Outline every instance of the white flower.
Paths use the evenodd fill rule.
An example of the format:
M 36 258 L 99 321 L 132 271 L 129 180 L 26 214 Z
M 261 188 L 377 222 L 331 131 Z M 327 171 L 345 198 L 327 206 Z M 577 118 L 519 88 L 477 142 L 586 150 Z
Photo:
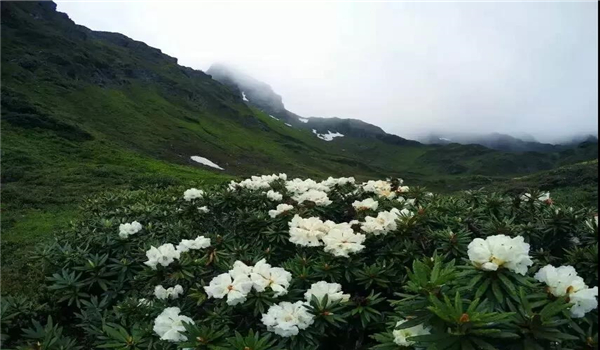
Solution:
M 363 191 L 368 192 L 374 193 L 381 197 L 389 198 L 390 199 L 395 197 L 396 193 L 392 190 L 392 186 L 390 182 L 381 180 L 376 181 L 371 180 L 364 184 L 363 185 Z
M 430 334 L 430 328 L 425 328 L 422 324 L 413 327 L 402 329 L 398 329 L 393 331 L 394 341 L 397 345 L 403 346 L 408 347 L 406 346 L 411 346 L 416 343 L 407 339 L 411 337 Z M 409 320 L 402 320 L 397 323 L 395 327 L 398 327 Z
M 201 206 L 203 207 L 199 207 L 197 208 L 200 213 L 209 213 L 210 211 L 207 206 Z
M 177 307 L 170 307 L 165 309 L 164 309 L 160 315 L 155 318 L 153 330 L 159 336 L 161 340 L 165 340 L 173 342 L 179 342 L 187 340 L 186 336 L 180 333 L 181 332 L 185 331 L 185 327 L 183 326 L 183 322 L 194 324 L 192 319 L 183 315 L 178 314 L 182 311 Z
M 210 298 L 221 299 L 227 296 L 227 304 L 232 306 L 244 302 L 248 293 L 252 290 L 253 283 L 247 275 L 238 275 L 235 279 L 228 273 L 223 273 L 213 278 L 208 286 L 204 287 L 205 291 Z
M 176 259 L 180 259 L 180 251 L 176 250 L 173 244 L 165 244 L 157 248 L 153 246 L 146 252 L 147 259 L 149 260 L 144 263 L 149 266 L 153 269 L 156 269 L 156 266 L 159 264 L 166 267 Z
M 299 330 L 304 330 L 314 322 L 314 316 L 310 314 L 302 301 L 299 301 L 294 303 L 286 302 L 282 302 L 276 305 L 272 305 L 268 310 L 267 313 L 262 315 L 262 323 L 267 327 L 268 331 L 273 332 L 283 337 L 288 337 L 299 334 Z
M 352 177 L 345 177 L 337 178 L 329 177 L 328 179 L 321 182 L 320 184 L 329 187 L 327 188 L 331 188 L 337 185 L 337 186 L 341 186 L 349 184 L 354 184 L 356 180 Z
M 373 235 L 387 234 L 388 232 L 396 230 L 397 226 L 396 221 L 401 213 L 410 213 L 409 211 L 402 212 L 395 208 L 391 209 L 393 210 L 387 211 L 383 211 L 378 213 L 377 217 L 367 216 L 364 222 L 361 227 L 364 232 L 375 234 Z
M 184 198 L 186 201 L 190 201 L 194 199 L 200 198 L 204 195 L 204 191 L 194 188 L 190 188 L 184 192 Z
M 232 181 L 228 186 L 231 191 L 239 187 L 245 188 L 250 190 L 254 190 L 267 189 L 271 187 L 271 183 L 275 181 L 280 179 L 285 181 L 287 179 L 287 175 L 283 173 L 279 174 L 280 175 L 275 174 L 271 175 L 253 176 L 238 183 Z
M 320 240 L 327 234 L 334 223 L 329 221 L 325 223 L 316 217 L 314 217 L 303 219 L 297 213 L 289 223 L 290 231 L 290 242 L 303 246 L 317 246 L 322 245 Z
M 317 300 L 322 301 L 326 294 L 328 298 L 328 303 L 337 301 L 346 302 L 349 300 L 350 296 L 349 294 L 343 294 L 341 285 L 337 283 L 329 283 L 325 281 L 318 281 L 320 282 L 313 283 L 309 289 L 305 293 L 305 301 L 310 302 L 313 296 L 316 297 Z
M 397 190 L 397 192 L 404 193 L 404 192 L 408 192 L 410 190 L 408 186 L 399 186 Z
M 306 201 L 314 202 L 318 206 L 329 206 L 332 202 L 328 197 L 327 193 L 319 190 L 312 189 L 308 191 L 299 195 L 294 195 L 292 198 L 300 204 Z
M 177 285 L 173 287 L 166 289 L 161 285 L 159 285 L 155 287 L 154 294 L 156 298 L 163 300 L 170 298 L 173 299 L 177 299 L 181 293 L 182 295 L 183 293 L 183 289 L 181 285 Z
M 501 267 L 506 268 L 516 273 L 523 275 L 527 272 L 528 267 L 534 264 L 529 255 L 529 244 L 525 243 L 522 236 L 518 236 L 513 238 L 503 235 L 488 236 L 485 240 L 478 238 L 474 239 L 468 246 L 468 256 L 474 266 L 486 271 L 495 271 Z
M 558 297 L 564 296 L 568 296 L 570 302 L 574 304 L 570 309 L 572 317 L 578 318 L 582 317 L 587 313 L 597 308 L 597 301 L 598 291 L 597 287 L 591 288 L 588 287 L 572 266 L 562 266 L 557 268 L 551 265 L 546 265 L 537 272 L 534 277 L 537 280 L 546 284 L 548 288 L 548 292 Z
M 412 199 L 406 199 L 403 197 L 398 197 L 396 200 L 401 203 L 404 203 L 406 205 L 414 205 L 416 200 L 414 198 Z
M 348 257 L 350 253 L 355 253 L 364 249 L 364 245 L 362 245 L 366 238 L 364 234 L 356 234 L 351 227 L 351 223 L 344 223 L 340 224 L 337 224 L 333 227 L 330 230 L 322 239 L 325 245 L 324 251 L 332 253 L 335 256 Z
M 275 292 L 274 296 L 276 297 L 287 294 L 287 289 L 291 281 L 292 277 L 291 273 L 280 267 L 273 267 L 265 261 L 264 258 L 255 264 L 250 275 L 254 287 L 256 291 L 261 292 L 265 290 L 268 287 Z
M 353 202 L 352 206 L 358 211 L 359 210 L 376 210 L 378 207 L 379 202 L 371 198 L 368 198 L 362 201 L 357 201 Z
M 268 198 L 273 201 L 280 201 L 283 199 L 283 195 L 278 192 L 271 190 L 269 190 L 266 194 L 267 198 Z
M 130 223 L 120 224 L 119 227 L 119 237 L 123 238 L 124 239 L 131 235 L 135 234 L 141 230 L 142 230 L 142 226 L 139 222 L 135 221 L 134 221 Z
M 210 238 L 206 238 L 203 236 L 199 236 L 193 240 L 189 240 L 185 239 L 181 241 L 177 247 L 177 249 L 180 253 L 189 251 L 190 250 L 197 250 L 209 247 L 211 242 Z
M 275 218 L 276 217 L 284 212 L 294 209 L 295 208 L 291 205 L 287 204 L 280 204 L 273 210 L 269 210 L 269 212 L 268 213 L 271 218 Z
M 252 267 L 247 265 L 241 261 L 238 260 L 234 262 L 233 267 L 229 272 L 229 273 L 234 279 L 240 276 L 245 276 L 249 278 L 251 273 L 252 273 Z
M 311 190 L 324 191 L 324 192 L 329 191 L 329 187 L 323 184 L 318 183 L 312 179 L 308 179 L 304 180 L 296 178 L 290 181 L 287 181 L 285 186 L 288 192 L 294 193 L 294 194 L 298 195 L 302 194 Z

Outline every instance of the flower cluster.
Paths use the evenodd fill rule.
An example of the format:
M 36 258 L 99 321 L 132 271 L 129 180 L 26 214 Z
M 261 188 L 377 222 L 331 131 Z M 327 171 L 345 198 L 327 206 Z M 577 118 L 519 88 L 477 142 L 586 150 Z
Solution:
M 255 190 L 268 189 L 271 187 L 271 183 L 278 180 L 287 180 L 287 175 L 283 173 L 281 174 L 266 175 L 258 176 L 253 176 L 240 182 L 231 181 L 229 185 L 229 189 L 244 188 L 251 190 Z
M 343 302 L 347 302 L 351 296 L 348 294 L 344 294 L 342 290 L 342 286 L 337 283 L 329 283 L 325 281 L 318 281 L 320 282 L 313 283 L 310 288 L 306 291 L 304 295 L 307 302 L 311 301 L 314 296 L 318 301 L 322 301 L 325 296 L 327 296 L 328 303 L 336 302 L 338 301 Z
M 371 198 L 368 198 L 362 201 L 354 201 L 352 205 L 357 211 L 366 210 L 377 210 L 379 203 L 379 202 Z
M 306 201 L 314 202 L 318 206 L 329 206 L 332 202 L 328 197 L 327 193 L 319 190 L 312 189 L 300 194 L 296 194 L 291 198 L 300 204 L 304 203 Z
M 402 216 L 412 216 L 412 212 L 406 209 L 399 210 L 396 208 L 394 208 L 389 211 L 382 211 L 378 213 L 377 217 L 369 216 L 365 217 L 365 222 L 361 225 L 362 230 L 368 233 L 375 235 L 384 235 L 388 233 L 397 229 L 397 225 L 396 221 Z
M 192 201 L 193 199 L 197 199 L 202 197 L 204 195 L 204 191 L 195 188 L 191 188 L 185 191 L 183 196 L 184 200 L 188 201 Z
M 159 336 L 161 340 L 166 340 L 172 342 L 179 342 L 187 340 L 187 337 L 180 333 L 185 331 L 184 322 L 187 323 L 194 324 L 194 321 L 189 317 L 180 314 L 181 310 L 177 307 L 165 308 L 155 319 L 153 330 Z
M 318 246 L 323 245 L 321 241 L 323 238 L 335 224 L 331 221 L 324 222 L 317 217 L 303 218 L 296 214 L 289 223 L 290 242 L 303 246 Z
M 308 312 L 304 301 L 298 301 L 294 303 L 286 302 L 280 302 L 279 304 L 273 305 L 268 309 L 267 313 L 262 315 L 262 323 L 267 326 L 267 330 L 283 337 L 290 337 L 298 334 L 300 330 L 304 330 L 314 323 L 314 316 Z
M 133 235 L 142 230 L 142 226 L 139 222 L 135 221 L 134 221 L 130 223 L 120 224 L 119 227 L 119 237 L 125 239 L 129 237 L 131 235 Z
M 177 247 L 177 250 L 181 253 L 186 252 L 190 250 L 197 250 L 206 248 L 210 246 L 211 242 L 210 238 L 206 238 L 203 236 L 199 236 L 193 240 L 189 240 L 185 239 L 180 242 Z
M 359 233 L 355 233 L 352 227 L 352 223 L 342 223 L 332 226 L 326 235 L 321 238 L 325 246 L 324 251 L 331 253 L 335 256 L 348 257 L 350 253 L 355 253 L 360 251 L 366 247 L 362 244 L 366 239 L 365 235 Z
M 182 286 L 178 284 L 178 285 L 166 289 L 161 285 L 156 286 L 154 290 L 154 294 L 156 298 L 161 300 L 165 300 L 169 298 L 174 299 L 178 299 L 179 295 L 183 294 L 183 290 Z
M 179 259 L 181 254 L 190 250 L 194 250 L 206 248 L 210 245 L 210 239 L 203 236 L 199 236 L 193 240 L 187 240 L 185 239 L 180 242 L 176 248 L 172 243 L 163 244 L 157 248 L 153 246 L 145 253 L 148 259 L 144 264 L 151 267 L 152 269 L 156 269 L 159 264 L 164 267 L 170 265 L 174 260 Z
M 570 310 L 572 318 L 583 318 L 585 314 L 597 308 L 598 304 L 597 300 L 598 294 L 598 287 L 589 288 L 581 277 L 577 273 L 575 269 L 571 266 L 562 266 L 557 268 L 551 265 L 546 265 L 535 274 L 534 278 L 547 285 L 549 293 L 557 297 L 568 296 L 569 300 L 573 305 Z
M 273 201 L 280 201 L 283 199 L 283 195 L 281 193 L 271 190 L 269 190 L 266 194 L 267 198 Z
M 502 267 L 506 268 L 518 274 L 525 275 L 528 269 L 533 263 L 529 255 L 530 245 L 524 242 L 523 236 L 518 236 L 513 238 L 503 235 L 488 236 L 485 240 L 478 238 L 474 239 L 468 246 L 468 255 L 473 265 L 485 271 L 495 271 Z
M 205 286 L 204 289 L 208 296 L 217 299 L 221 299 L 227 296 L 227 305 L 234 305 L 245 302 L 247 296 L 253 288 L 258 292 L 262 292 L 269 288 L 275 293 L 275 297 L 286 294 L 292 277 L 290 273 L 284 269 L 279 267 L 271 267 L 263 258 L 252 267 L 248 266 L 240 261 L 236 261 L 230 271 L 219 275 L 213 278 L 209 284 L 209 286 Z
M 276 209 L 271 210 L 270 209 L 268 213 L 271 218 L 274 218 L 287 211 L 294 209 L 295 208 L 291 205 L 287 204 L 279 204 L 276 208 Z

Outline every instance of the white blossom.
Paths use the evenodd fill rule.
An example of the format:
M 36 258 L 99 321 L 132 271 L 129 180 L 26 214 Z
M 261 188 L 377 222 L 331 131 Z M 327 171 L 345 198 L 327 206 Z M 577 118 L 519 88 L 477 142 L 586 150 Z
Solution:
M 329 283 L 325 281 L 318 281 L 320 282 L 313 283 L 309 289 L 305 293 L 305 301 L 310 302 L 313 296 L 316 297 L 317 300 L 322 301 L 326 294 L 328 298 L 328 302 L 338 302 L 336 301 L 347 302 L 351 296 L 348 294 L 343 294 L 342 287 L 339 283 Z
M 271 190 L 269 190 L 266 194 L 267 198 L 268 198 L 273 201 L 280 201 L 283 199 L 283 195 L 281 193 Z
M 282 302 L 276 305 L 272 305 L 268 310 L 267 313 L 262 315 L 262 323 L 267 327 L 268 331 L 273 332 L 283 337 L 290 337 L 298 334 L 300 330 L 304 330 L 312 324 L 314 323 L 314 316 L 308 312 L 308 310 L 302 301 L 298 301 L 294 303 L 286 302 Z
M 211 242 L 210 238 L 206 238 L 203 236 L 198 236 L 193 240 L 189 240 L 185 239 L 180 242 L 177 247 L 177 250 L 181 253 L 186 252 L 190 250 L 196 250 L 203 249 L 209 247 Z
M 271 218 L 274 218 L 287 211 L 294 209 L 295 208 L 291 205 L 287 204 L 279 204 L 276 208 L 276 209 L 271 210 L 270 209 L 268 213 Z
M 223 273 L 213 278 L 208 286 L 205 286 L 204 289 L 208 296 L 217 299 L 221 299 L 227 296 L 227 304 L 232 306 L 237 304 L 242 303 L 246 300 L 247 294 L 252 290 L 253 283 L 247 275 L 239 275 L 234 278 L 228 273 Z
M 411 346 L 416 342 L 408 340 L 408 338 L 416 336 L 426 335 L 430 334 L 430 328 L 425 327 L 421 324 L 413 327 L 402 329 L 397 329 L 393 331 L 394 341 L 397 345 L 406 347 Z M 398 327 L 409 320 L 400 320 L 395 326 Z
M 189 317 L 178 314 L 182 311 L 177 307 L 170 307 L 165 309 L 164 309 L 160 315 L 155 318 L 153 330 L 159 336 L 161 340 L 165 340 L 173 342 L 179 342 L 187 340 L 186 336 L 180 333 L 185 331 L 184 322 L 194 324 L 194 321 Z
M 165 300 L 169 298 L 174 299 L 178 299 L 179 295 L 183 294 L 183 290 L 182 286 L 178 284 L 178 285 L 166 289 L 161 285 L 157 285 L 154 290 L 154 293 L 155 297 L 161 300 Z
M 244 276 L 249 278 L 251 273 L 252 273 L 252 267 L 245 264 L 244 262 L 238 260 L 234 262 L 233 267 L 229 272 L 229 273 L 234 279 L 240 276 Z
M 292 277 L 291 273 L 280 267 L 273 267 L 264 260 L 266 259 L 262 259 L 253 266 L 250 275 L 254 287 L 256 291 L 260 292 L 264 291 L 268 286 L 275 294 L 273 296 L 277 297 L 288 293 L 287 288 L 289 287 Z
M 473 265 L 485 271 L 495 271 L 502 267 L 506 268 L 516 273 L 523 275 L 527 272 L 528 267 L 534 264 L 529 255 L 529 244 L 525 243 L 522 236 L 518 236 L 513 238 L 503 235 L 488 236 L 485 240 L 478 238 L 474 239 L 468 246 L 468 255 Z
M 535 274 L 534 278 L 547 285 L 548 292 L 557 297 L 568 296 L 570 302 L 574 304 L 570 309 L 572 318 L 582 318 L 586 313 L 596 309 L 598 305 L 597 301 L 598 291 L 597 287 L 589 288 L 581 277 L 577 273 L 575 269 L 571 266 L 562 266 L 557 268 L 551 265 L 546 265 Z
M 329 187 L 321 183 L 317 183 L 317 182 L 311 179 L 302 180 L 302 179 L 297 178 L 290 181 L 287 181 L 285 185 L 287 191 L 292 193 L 296 195 L 300 195 L 311 190 L 314 190 L 326 192 L 329 191 Z
M 350 253 L 355 253 L 360 251 L 365 248 L 362 244 L 366 238 L 364 234 L 356 234 L 352 228 L 350 223 L 343 223 L 334 225 L 322 239 L 325 245 L 324 250 L 331 253 L 335 256 L 348 257 Z
M 377 217 L 366 216 L 364 224 L 362 222 L 361 229 L 366 232 L 376 235 L 387 234 L 388 232 L 396 230 L 397 226 L 396 221 L 402 213 L 408 215 L 410 212 L 404 209 L 400 211 L 394 207 L 391 211 L 383 211 L 378 213 Z
M 306 201 L 314 202 L 318 206 L 329 206 L 332 202 L 328 197 L 327 193 L 323 191 L 311 189 L 304 193 L 298 195 L 294 195 L 292 198 L 300 204 Z
M 191 200 L 200 198 L 204 195 L 204 191 L 194 188 L 190 188 L 184 192 L 184 199 L 187 201 L 191 201 Z
M 317 246 L 322 245 L 321 240 L 329 231 L 331 227 L 336 224 L 330 221 L 324 222 L 316 217 L 307 218 L 305 219 L 296 214 L 293 219 L 289 222 L 290 242 L 303 246 Z
M 362 186 L 364 191 L 374 193 L 381 197 L 389 198 L 390 199 L 395 197 L 396 193 L 392 190 L 392 186 L 390 182 L 382 180 L 370 180 Z
M 130 223 L 120 224 L 119 227 L 119 237 L 123 238 L 123 239 L 127 238 L 131 235 L 133 235 L 142 230 L 142 226 L 139 222 L 135 221 L 134 221 Z
M 371 198 L 368 198 L 362 201 L 354 201 L 352 205 L 357 211 L 362 210 L 375 210 L 378 208 L 379 202 Z
M 156 269 L 156 266 L 159 264 L 166 267 L 176 259 L 180 259 L 180 253 L 171 243 L 165 244 L 157 248 L 153 246 L 146 252 L 147 259 L 149 260 L 144 263 L 149 266 L 153 269 Z
M 354 184 L 356 180 L 352 177 L 343 177 L 337 178 L 329 177 L 329 178 L 321 182 L 320 184 L 329 187 L 327 188 L 331 188 L 337 185 L 337 186 L 341 186 L 349 184 Z
M 207 206 L 201 206 L 203 207 L 198 207 L 198 212 L 205 214 L 205 213 L 209 213 L 210 211 Z

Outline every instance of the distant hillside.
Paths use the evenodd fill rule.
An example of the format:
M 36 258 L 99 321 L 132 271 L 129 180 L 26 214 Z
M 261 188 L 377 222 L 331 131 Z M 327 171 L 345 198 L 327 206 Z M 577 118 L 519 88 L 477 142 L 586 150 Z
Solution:
M 471 144 L 481 145 L 493 149 L 508 152 L 559 152 L 569 148 L 575 147 L 584 142 L 598 143 L 597 137 L 591 135 L 574 138 L 568 142 L 560 144 L 552 144 L 539 142 L 529 135 L 524 135 L 519 137 L 498 133 L 483 134 L 465 133 L 432 133 L 424 137 L 420 138 L 420 141 L 426 144 L 434 144 L 445 145 L 453 143 L 466 145 Z

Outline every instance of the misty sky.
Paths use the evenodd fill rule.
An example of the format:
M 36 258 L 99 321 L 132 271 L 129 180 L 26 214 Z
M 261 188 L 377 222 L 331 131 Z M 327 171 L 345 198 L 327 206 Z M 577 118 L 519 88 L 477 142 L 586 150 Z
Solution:
M 157 48 L 179 59 L 180 64 L 205 71 L 214 62 L 228 63 L 269 85 L 282 96 L 287 109 L 303 116 L 342 117 L 362 119 L 403 137 L 415 137 L 428 131 L 529 133 L 542 141 L 552 141 L 579 133 L 598 133 L 598 6 L 597 2 L 579 3 L 474 3 L 415 3 L 257 2 L 72 2 L 58 1 L 58 10 L 67 13 L 75 22 L 96 30 L 119 32 Z

